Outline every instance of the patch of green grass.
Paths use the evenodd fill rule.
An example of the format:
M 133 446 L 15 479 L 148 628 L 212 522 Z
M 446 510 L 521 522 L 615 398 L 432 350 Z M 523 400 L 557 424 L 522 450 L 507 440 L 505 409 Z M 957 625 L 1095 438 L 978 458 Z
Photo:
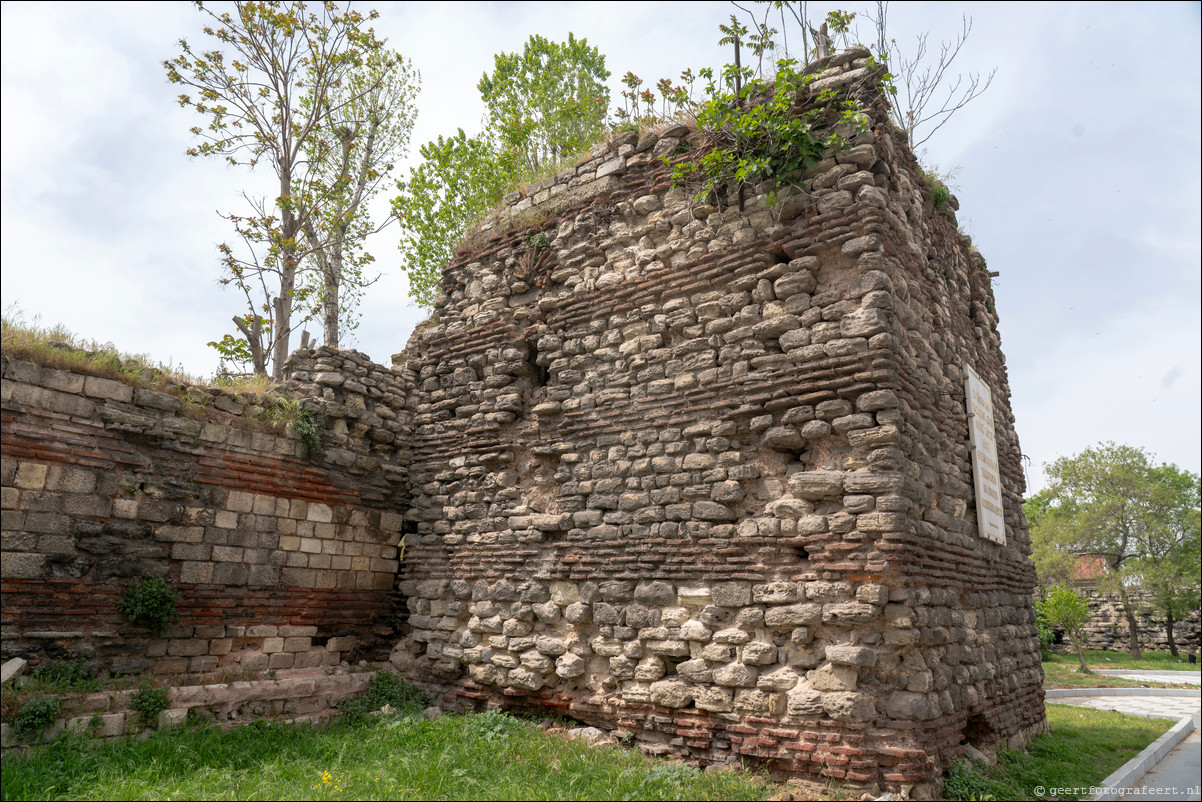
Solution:
M 164 730 L 144 739 L 95 744 L 67 735 L 28 756 L 5 756 L 1 793 L 4 799 L 144 799 L 167 798 L 216 799 L 591 799 L 601 798 L 700 799 L 764 799 L 770 790 L 759 778 L 739 772 L 701 772 L 682 764 L 651 761 L 635 751 L 612 746 L 594 747 L 541 731 L 532 724 L 493 711 L 485 714 L 444 716 L 432 722 L 413 717 L 379 720 L 363 728 L 340 725 L 325 727 L 255 723 L 224 731 L 210 725 Z
M 949 771 L 945 781 L 944 796 L 950 800 L 981 800 L 988 799 L 1029 800 L 1054 798 L 1050 789 L 1060 789 L 1057 799 L 1074 800 L 1090 796 L 1089 786 L 1095 786 L 1175 724 L 1170 719 L 1152 719 L 1087 708 L 1048 704 L 1046 708 L 1051 733 L 1033 739 L 1025 753 L 1003 750 L 995 767 L 961 760 Z M 1081 793 L 1065 793 L 1063 789 L 1080 789 Z M 1043 788 L 1042 794 L 1036 794 L 1035 788 Z
M 1044 686 L 1048 688 L 1102 688 L 1189 687 L 1198 687 L 1183 682 L 1179 685 L 1143 680 L 1131 680 L 1119 677 L 1107 676 L 1093 672 L 1086 674 L 1080 673 L 1075 656 L 1071 661 L 1066 662 L 1044 661 L 1043 666 L 1045 674 Z
M 28 323 L 19 309 L 11 307 L 6 309 L 0 322 L 0 351 L 9 358 L 30 361 L 44 367 L 112 379 L 137 386 L 164 389 L 178 385 L 202 383 L 177 368 L 160 364 L 144 354 L 131 355 L 118 351 L 114 345 L 81 338 L 61 324 L 43 327 L 37 317 Z
M 1084 675 L 1078 671 L 1079 662 L 1075 654 L 1053 654 L 1043 661 L 1046 687 L 1055 688 L 1088 687 L 1174 687 L 1170 684 L 1105 676 L 1094 673 Z M 1201 666 L 1188 664 L 1183 656 L 1180 663 L 1167 652 L 1143 652 L 1142 659 L 1136 662 L 1128 652 L 1117 652 L 1094 650 L 1085 650 L 1086 665 L 1091 669 L 1142 670 L 1197 672 Z
M 1202 665 L 1189 663 L 1183 650 L 1180 657 L 1175 658 L 1168 652 L 1142 651 L 1140 660 L 1135 660 L 1128 651 L 1119 652 L 1115 651 L 1085 650 L 1086 663 L 1092 669 L 1128 669 L 1164 671 L 1168 670 L 1197 672 L 1202 669 Z M 1070 655 L 1054 655 L 1059 659 L 1070 662 L 1075 662 L 1075 657 Z

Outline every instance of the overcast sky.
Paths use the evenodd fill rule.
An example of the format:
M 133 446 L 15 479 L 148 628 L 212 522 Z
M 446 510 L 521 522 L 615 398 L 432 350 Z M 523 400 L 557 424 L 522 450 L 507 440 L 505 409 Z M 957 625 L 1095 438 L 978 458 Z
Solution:
M 896 3 L 890 7 L 890 35 L 907 47 L 921 30 L 940 40 L 958 33 L 961 12 L 973 18 L 972 34 L 957 64 L 964 72 L 998 70 L 994 85 L 928 142 L 924 162 L 954 173 L 962 223 L 992 268 L 1018 432 L 1037 489 L 1043 463 L 1106 440 L 1136 445 L 1196 473 L 1200 466 L 1200 143 L 1200 4 L 1006 4 Z M 195 115 L 179 108 L 161 65 L 183 37 L 200 44 L 201 15 L 185 3 L 5 3 L 2 14 L 2 304 L 44 324 L 62 323 L 79 334 L 207 376 L 217 369 L 216 353 L 204 345 L 230 331 L 241 299 L 218 285 L 217 245 L 232 233 L 216 212 L 239 210 L 241 189 L 257 185 L 244 171 L 185 156 Z M 724 61 L 717 26 L 735 9 L 727 3 L 386 3 L 376 26 L 423 74 L 413 146 L 461 127 L 477 133 L 484 110 L 474 86 L 499 51 L 519 51 L 531 33 L 562 41 L 571 31 L 605 53 L 615 99 L 620 76 L 630 69 L 648 82 Z M 368 244 L 384 277 L 367 293 L 360 330 L 351 344 L 386 365 L 425 314 L 408 301 L 392 228 Z M 860 2 L 810 8 L 865 11 Z

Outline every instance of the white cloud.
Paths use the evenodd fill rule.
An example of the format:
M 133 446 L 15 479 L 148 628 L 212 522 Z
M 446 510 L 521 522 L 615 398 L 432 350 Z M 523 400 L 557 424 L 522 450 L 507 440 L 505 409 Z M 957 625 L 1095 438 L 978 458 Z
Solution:
M 1200 188 L 1198 5 L 1097 6 L 969 4 L 975 27 L 957 68 L 970 73 L 1000 67 L 995 85 L 931 141 L 929 159 L 946 169 L 959 166 L 961 213 L 998 278 L 997 300 L 1022 444 L 1037 463 L 1110 439 L 1148 448 L 1190 470 L 1199 470 Z M 255 183 L 245 172 L 185 156 L 193 116 L 178 107 L 161 68 L 181 37 L 202 39 L 200 17 L 189 4 L 4 4 L 2 10 L 2 305 L 16 301 L 48 323 L 62 322 L 82 334 L 206 374 L 216 369 L 216 356 L 203 344 L 227 331 L 242 301 L 219 287 L 216 245 L 231 232 L 215 212 L 240 209 L 239 190 Z M 621 75 L 630 69 L 648 82 L 727 60 L 716 29 L 736 9 L 728 4 L 628 3 L 503 4 L 383 4 L 376 28 L 423 73 L 413 147 L 460 127 L 476 132 L 484 110 L 474 86 L 499 51 L 518 51 L 531 33 L 562 40 L 570 30 L 605 52 L 615 100 Z M 406 299 L 393 228 L 370 246 L 384 275 L 365 300 L 356 347 L 386 363 L 423 315 Z M 961 7 L 943 3 L 898 3 L 890 11 L 892 34 L 905 44 L 920 30 L 941 41 L 959 31 Z M 1133 49 L 1132 42 L 1155 42 L 1156 58 Z M 810 4 L 814 16 L 846 4 Z

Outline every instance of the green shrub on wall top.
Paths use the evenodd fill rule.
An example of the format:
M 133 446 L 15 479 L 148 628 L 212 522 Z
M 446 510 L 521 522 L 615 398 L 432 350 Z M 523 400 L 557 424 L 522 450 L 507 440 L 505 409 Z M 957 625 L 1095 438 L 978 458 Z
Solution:
M 149 628 L 156 633 L 178 620 L 176 605 L 179 595 L 163 578 L 148 576 L 143 576 L 133 580 L 127 585 L 117 606 L 118 610 L 128 618 L 131 623 Z

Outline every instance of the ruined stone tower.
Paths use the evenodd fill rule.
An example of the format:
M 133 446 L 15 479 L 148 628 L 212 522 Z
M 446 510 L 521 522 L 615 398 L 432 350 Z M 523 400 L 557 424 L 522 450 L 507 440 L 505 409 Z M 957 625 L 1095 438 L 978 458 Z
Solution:
M 948 208 L 936 209 L 915 158 L 890 124 L 863 50 L 828 59 L 816 86 L 846 92 L 863 106 L 872 123 L 806 173 L 802 192 L 769 207 L 763 186 L 716 208 L 671 187 L 669 161 L 704 145 L 704 136 L 682 125 L 597 147 L 588 161 L 507 200 L 508 208 L 474 232 L 444 273 L 443 297 L 393 365 L 413 377 L 408 548 L 401 587 L 411 614 L 393 659 L 417 676 L 432 676 L 448 702 L 544 708 L 628 734 L 647 749 L 708 761 L 764 761 L 777 773 L 901 790 L 936 779 L 964 743 L 1016 745 L 1044 726 L 1042 678 L 1031 597 L 1035 577 L 1021 504 L 1024 485 L 988 271 Z M 980 536 L 965 394 L 966 364 L 992 399 L 993 460 L 997 543 Z
M 390 370 L 350 351 L 301 349 L 289 361 L 291 390 L 322 424 L 323 449 L 263 421 L 265 399 L 202 387 L 155 391 L 3 357 L 3 656 L 84 657 L 117 672 L 314 667 L 384 654 L 448 706 L 542 709 L 617 731 L 645 749 L 705 762 L 764 764 L 775 774 L 915 795 L 929 794 L 963 744 L 1016 746 L 1045 726 L 1029 542 L 1021 507 L 1023 478 L 987 265 L 956 226 L 953 200 L 940 209 L 903 137 L 892 129 L 865 50 L 820 61 L 813 90 L 831 89 L 858 103 L 867 122 L 768 205 L 769 186 L 744 186 L 702 203 L 672 185 L 670 163 L 704 152 L 706 135 L 679 123 L 598 146 L 586 161 L 506 199 L 506 207 L 472 232 L 444 273 L 442 298 Z M 131 626 L 115 608 L 129 576 L 167 576 L 180 591 L 180 621 L 161 634 Z

